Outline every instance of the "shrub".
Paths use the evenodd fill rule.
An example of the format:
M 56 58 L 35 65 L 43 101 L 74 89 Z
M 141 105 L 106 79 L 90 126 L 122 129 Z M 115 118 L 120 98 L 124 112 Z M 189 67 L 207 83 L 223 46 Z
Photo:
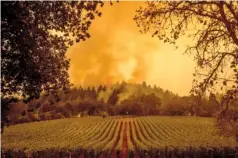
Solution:
M 14 124 L 18 123 L 20 119 L 23 119 L 18 117 L 20 117 L 24 116 L 28 107 L 28 105 L 20 101 L 21 102 L 17 102 L 10 105 L 9 115 L 8 115 L 10 122 L 10 124 Z
M 31 121 L 39 121 L 40 119 L 38 115 L 39 114 L 35 114 L 31 112 L 28 112 L 27 115 Z
M 81 114 L 82 117 L 87 116 L 89 116 L 87 111 L 82 111 Z
M 52 116 L 51 112 L 46 112 L 45 114 L 46 120 L 50 120 L 53 119 Z
M 56 108 L 54 106 L 48 103 L 46 103 L 42 105 L 41 106 L 39 109 L 39 113 L 45 113 L 53 110 Z
M 65 118 L 65 116 L 60 113 L 57 113 L 57 118 L 60 119 Z
M 50 110 L 51 118 L 52 119 L 58 119 L 56 110 L 52 110 L 51 112 Z
M 23 116 L 21 120 L 23 124 L 24 123 L 27 123 L 33 121 L 27 116 Z
M 108 116 L 110 115 L 105 111 L 103 111 L 99 114 L 104 118 Z
M 58 107 L 55 109 L 56 113 L 60 113 L 65 117 L 69 117 L 72 115 L 70 113 L 66 108 L 62 107 Z
M 47 119 L 44 113 L 43 113 L 39 115 L 40 120 L 42 121 L 47 120 Z
M 64 107 L 65 110 L 72 115 L 74 112 L 74 108 L 72 104 L 68 103 L 66 103 Z

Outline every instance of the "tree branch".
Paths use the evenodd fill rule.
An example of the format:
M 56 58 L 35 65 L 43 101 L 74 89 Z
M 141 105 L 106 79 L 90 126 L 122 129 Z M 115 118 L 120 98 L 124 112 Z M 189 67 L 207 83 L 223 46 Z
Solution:
M 227 81 L 234 82 L 235 80 L 223 78 L 219 77 L 220 78 L 216 78 L 218 79 Z M 208 77 L 209 75 L 208 74 L 196 73 L 197 74 L 201 76 L 205 76 Z
M 232 0 L 229 5 L 226 1 L 225 4 L 230 11 L 233 15 L 233 16 L 236 20 L 238 23 L 238 14 L 237 16 L 238 13 L 235 13 L 234 9 L 232 7 Z
M 227 19 L 227 18 L 224 11 L 224 7 L 222 6 L 224 6 L 224 2 L 222 0 L 219 4 L 220 14 L 221 12 L 222 21 L 225 25 L 227 30 L 229 33 L 234 43 L 238 46 L 238 38 L 237 38 L 234 30 L 232 30 L 231 26 L 228 20 Z
M 210 80 L 221 64 L 223 60 L 226 55 L 227 54 L 222 54 L 222 55 L 216 66 L 213 70 L 209 76 L 206 80 L 202 89 L 203 93 L 205 91 Z

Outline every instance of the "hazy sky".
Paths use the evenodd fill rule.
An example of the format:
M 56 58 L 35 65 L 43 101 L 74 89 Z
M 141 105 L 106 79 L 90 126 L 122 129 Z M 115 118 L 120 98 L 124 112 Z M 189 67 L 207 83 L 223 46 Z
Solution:
M 148 34 L 140 34 L 139 29 L 133 20 L 136 9 L 144 4 L 144 2 L 119 2 L 111 6 L 107 3 L 102 9 L 102 16 L 94 20 L 90 29 L 91 38 L 85 41 L 75 45 L 68 49 L 67 55 L 71 60 L 69 72 L 71 82 L 76 85 L 87 85 L 110 84 L 123 81 L 135 83 L 141 83 L 145 80 L 147 84 L 153 85 L 156 84 L 162 88 L 170 90 L 181 95 L 188 95 L 192 85 L 193 75 L 195 65 L 192 57 L 183 54 L 189 39 L 185 38 L 181 39 L 178 44 L 179 48 L 176 50 L 171 44 L 165 44 L 157 38 L 153 38 Z

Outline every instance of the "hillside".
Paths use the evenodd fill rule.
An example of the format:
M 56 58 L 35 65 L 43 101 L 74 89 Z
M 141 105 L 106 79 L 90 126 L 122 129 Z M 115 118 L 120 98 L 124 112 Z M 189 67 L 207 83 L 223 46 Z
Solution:
M 170 115 L 182 116 L 180 115 L 210 116 L 210 117 L 215 115 L 218 107 L 215 101 L 217 96 L 211 94 L 211 96 L 203 98 L 198 104 L 198 98 L 195 96 L 179 96 L 167 90 L 164 90 L 156 86 L 152 87 L 146 83 L 140 84 L 134 84 L 122 82 L 121 84 L 115 84 L 110 86 L 86 87 L 81 87 L 73 88 L 67 91 L 60 91 L 55 94 L 46 95 L 44 94 L 38 99 L 33 100 L 27 104 L 26 104 L 21 101 L 14 104 L 12 106 L 9 117 L 12 124 L 27 122 L 65 118 L 76 116 L 80 114 L 81 116 L 90 115 L 104 116 L 113 115 L 167 115 L 172 116 Z M 235 111 L 230 111 L 231 115 L 235 115 Z

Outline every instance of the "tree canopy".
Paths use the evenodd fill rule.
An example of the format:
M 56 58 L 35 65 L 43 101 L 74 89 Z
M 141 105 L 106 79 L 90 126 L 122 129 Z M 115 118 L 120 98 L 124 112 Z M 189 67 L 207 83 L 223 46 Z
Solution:
M 214 92 L 220 87 L 224 94 L 220 102 L 222 111 L 227 110 L 230 101 L 238 97 L 238 2 L 232 1 L 226 2 L 228 1 L 196 1 L 192 2 L 188 1 L 172 1 L 170 2 L 147 2 L 146 7 L 138 9 L 134 19 L 140 29 L 140 33 L 151 33 L 151 35 L 159 38 L 159 39 L 176 45 L 176 41 L 181 37 L 186 35 L 195 42 L 187 46 L 186 52 L 194 55 L 197 65 L 194 75 L 196 76 L 191 92 L 201 97 L 207 90 Z
M 88 30 L 91 24 L 91 21 L 97 16 L 102 16 L 97 7 L 104 4 L 101 2 L 84 2 L 80 1 L 64 2 L 41 2 L 43 1 L 35 2 L 8 2 L 6 1 L 1 3 L 1 68 L 2 72 L 1 77 L 1 86 L 2 112 L 4 113 L 8 111 L 8 103 L 12 101 L 13 98 L 21 98 L 27 101 L 39 97 L 42 91 L 49 92 L 53 92 L 60 89 L 68 89 L 70 85 L 68 78 L 69 59 L 67 59 L 65 55 L 67 48 L 75 42 L 83 41 L 90 37 Z M 7 119 L 2 118 L 3 121 Z

